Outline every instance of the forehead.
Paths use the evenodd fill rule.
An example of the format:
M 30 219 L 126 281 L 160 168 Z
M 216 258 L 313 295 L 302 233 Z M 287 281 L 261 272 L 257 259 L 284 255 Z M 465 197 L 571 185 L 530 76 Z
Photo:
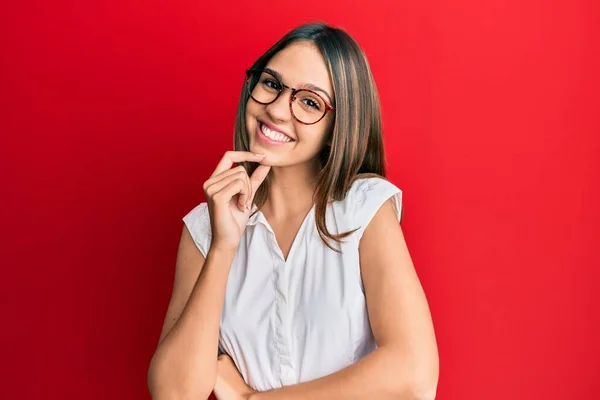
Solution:
M 274 55 L 268 63 L 267 67 L 280 73 L 284 84 L 292 87 L 296 87 L 308 84 L 312 84 L 324 89 L 332 96 L 334 95 L 331 81 L 325 61 L 317 48 L 311 42 L 305 41 L 302 41 L 291 44 Z

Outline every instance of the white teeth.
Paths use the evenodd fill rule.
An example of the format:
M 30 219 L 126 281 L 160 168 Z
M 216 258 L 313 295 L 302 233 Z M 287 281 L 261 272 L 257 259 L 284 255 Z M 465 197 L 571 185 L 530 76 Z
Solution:
M 281 142 L 291 142 L 292 140 L 288 137 L 278 132 L 276 132 L 270 129 L 265 125 L 261 123 L 261 130 L 265 136 L 266 136 L 273 140 Z

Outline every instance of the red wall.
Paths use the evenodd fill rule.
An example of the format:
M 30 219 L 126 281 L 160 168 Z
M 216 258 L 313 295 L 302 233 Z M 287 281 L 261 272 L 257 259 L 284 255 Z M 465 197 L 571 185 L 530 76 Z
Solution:
M 381 94 L 391 179 L 404 190 L 406 238 L 430 302 L 439 342 L 441 365 L 439 400 L 599 399 L 600 335 L 599 290 L 600 246 L 599 83 L 599 7 L 597 1 L 375 1 L 359 7 L 342 0 L 288 2 L 263 0 L 259 2 L 202 2 L 64 1 L 3 4 L 0 13 L 0 83 L 1 281 L 0 386 L 2 399 L 148 399 L 145 380 L 148 363 L 156 344 L 170 294 L 182 216 L 202 200 L 202 184 L 232 140 L 232 124 L 244 69 L 287 30 L 302 22 L 321 20 L 346 28 L 366 48 Z

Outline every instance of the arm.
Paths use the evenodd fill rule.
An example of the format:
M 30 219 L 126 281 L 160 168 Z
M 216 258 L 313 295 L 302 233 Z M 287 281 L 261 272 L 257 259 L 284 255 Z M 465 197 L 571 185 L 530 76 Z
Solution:
M 371 325 L 378 348 L 358 362 L 330 375 L 314 380 L 266 392 L 250 394 L 250 400 L 341 399 L 434 399 L 438 380 L 438 360 L 437 347 L 431 318 L 426 299 L 410 257 L 402 231 L 395 217 L 392 203 L 388 200 L 379 210 L 366 229 L 359 245 L 361 268 L 367 301 L 367 306 Z
M 196 246 L 190 232 L 184 226 L 178 252 L 174 288 L 158 346 L 152 358 L 148 372 L 148 386 L 153 399 L 167 400 L 188 399 L 202 400 L 208 398 L 216 382 L 219 332 L 228 275 L 250 214 L 250 207 L 257 189 L 262 183 L 270 170 L 270 166 L 258 165 L 250 178 L 243 166 L 231 168 L 236 163 L 263 160 L 264 156 L 248 152 L 230 151 L 225 153 L 212 175 L 202 186 L 207 200 L 212 238 L 209 250 L 205 251 L 206 259 Z
M 148 373 L 148 386 L 153 399 L 177 399 L 184 398 L 207 399 L 212 391 L 216 379 L 218 347 L 218 335 L 228 272 L 235 253 L 209 251 L 205 259 L 196 246 L 186 227 L 184 227 L 181 238 L 177 257 L 175 278 L 172 297 L 168 308 L 158 346 L 151 361 Z

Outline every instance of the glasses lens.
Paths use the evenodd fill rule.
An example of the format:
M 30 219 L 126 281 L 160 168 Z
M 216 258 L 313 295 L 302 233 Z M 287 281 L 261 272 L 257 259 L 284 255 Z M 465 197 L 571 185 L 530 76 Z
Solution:
M 326 111 L 326 105 L 324 100 L 320 96 L 313 92 L 308 90 L 299 90 L 296 94 L 292 103 L 292 110 L 295 116 L 298 120 L 307 124 L 315 123 L 322 118 Z
M 281 84 L 275 76 L 265 71 L 262 72 L 258 71 L 250 74 L 247 83 L 247 88 L 251 97 L 256 101 L 263 104 L 272 103 L 283 88 Z

